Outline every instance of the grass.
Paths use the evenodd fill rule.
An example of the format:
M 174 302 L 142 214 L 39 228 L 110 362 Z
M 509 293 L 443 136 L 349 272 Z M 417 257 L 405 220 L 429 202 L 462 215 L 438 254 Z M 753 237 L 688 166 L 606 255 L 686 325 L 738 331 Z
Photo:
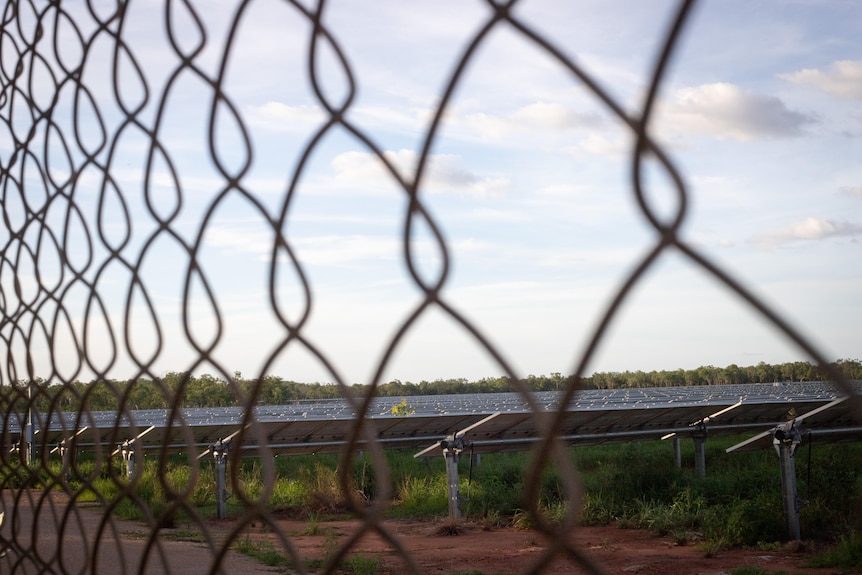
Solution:
M 358 555 L 349 558 L 344 561 L 341 567 L 344 570 L 355 575 L 375 575 L 379 570 L 379 559 L 377 558 L 367 557 L 363 555 Z
M 293 563 L 288 557 L 281 553 L 270 542 L 255 541 L 247 537 L 236 544 L 235 548 L 237 552 L 250 557 L 270 567 L 292 567 Z
M 161 531 L 159 535 L 163 540 L 200 543 L 204 543 L 206 540 L 200 531 L 191 529 L 179 529 L 172 531 Z
M 736 569 L 731 570 L 730 575 L 791 575 L 784 570 L 776 571 L 768 571 L 758 567 L 741 567 Z
M 234 547 L 237 552 L 252 558 L 269 567 L 292 568 L 294 564 L 289 557 L 279 551 L 271 542 L 259 541 L 247 537 L 238 542 Z M 341 564 L 338 571 L 355 575 L 376 575 L 380 569 L 380 563 L 378 558 L 360 554 L 348 557 Z M 334 534 L 330 532 L 324 545 L 327 557 L 321 558 L 310 558 L 305 560 L 304 564 L 307 569 L 315 570 L 323 568 L 327 564 L 327 559 L 337 551 L 337 539 Z
M 862 534 L 857 532 L 842 536 L 834 546 L 827 550 L 814 556 L 809 562 L 809 566 L 819 568 L 835 568 L 850 569 L 862 571 Z

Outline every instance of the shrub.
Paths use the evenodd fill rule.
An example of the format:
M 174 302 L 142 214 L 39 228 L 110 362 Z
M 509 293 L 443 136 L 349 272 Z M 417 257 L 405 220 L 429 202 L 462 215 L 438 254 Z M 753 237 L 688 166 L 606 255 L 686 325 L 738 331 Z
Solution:
M 834 547 L 826 551 L 815 556 L 809 562 L 809 566 L 817 568 L 836 568 L 843 569 L 862 570 L 862 534 L 856 532 L 842 536 Z
M 445 513 L 448 508 L 448 493 L 445 475 L 441 476 L 425 476 L 404 478 L 396 490 L 397 506 L 390 511 L 394 516 L 407 517 L 431 517 Z
M 703 525 L 704 534 L 707 539 L 715 541 L 722 541 L 727 545 L 735 546 L 739 545 L 752 546 L 764 541 L 776 541 L 785 537 L 785 527 L 780 500 L 777 504 L 768 494 L 752 499 L 736 499 L 724 506 L 718 505 L 712 507 L 707 515 Z

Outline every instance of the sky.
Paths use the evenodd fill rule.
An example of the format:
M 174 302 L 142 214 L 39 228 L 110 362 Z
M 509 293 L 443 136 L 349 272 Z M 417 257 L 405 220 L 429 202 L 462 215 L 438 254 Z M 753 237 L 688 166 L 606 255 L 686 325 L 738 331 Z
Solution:
M 29 352 L 35 376 L 50 379 L 120 378 L 183 371 L 251 377 L 267 374 L 302 382 L 368 383 L 379 370 L 381 381 L 497 377 L 505 370 L 476 339 L 439 307 L 430 307 L 411 325 L 386 364 L 380 364 L 389 342 L 424 298 L 405 265 L 403 234 L 408 197 L 365 142 L 339 125 L 323 134 L 298 172 L 303 153 L 328 119 L 323 103 L 339 108 L 350 96 L 348 76 L 330 43 L 319 44 L 314 86 L 308 74 L 310 24 L 295 4 L 273 1 L 226 1 L 167 3 L 150 0 L 129 1 L 125 21 L 106 25 L 125 42 L 120 49 L 95 20 L 109 20 L 112 4 L 66 5 L 60 18 L 49 6 L 38 37 L 35 16 L 26 5 L 2 39 L 2 86 L 9 87 L 19 52 L 24 70 L 0 106 L 0 162 L 4 171 L 1 286 L 6 314 L 25 328 L 0 327 L 9 358 L 3 381 L 24 377 Z M 862 38 L 862 5 L 857 2 L 712 0 L 696 4 L 659 91 L 650 131 L 682 176 L 689 199 L 680 236 L 803 332 L 828 359 L 859 358 L 862 347 Z M 574 372 L 598 322 L 624 279 L 658 240 L 631 190 L 632 133 L 567 69 L 512 25 L 496 25 L 472 56 L 446 109 L 419 187 L 419 199 L 445 241 L 449 267 L 440 296 L 487 338 L 519 376 Z M 356 90 L 345 116 L 410 181 L 444 90 L 467 45 L 493 14 L 486 2 L 457 0 L 347 2 L 327 2 L 322 21 L 346 59 Z M 584 371 L 664 370 L 807 360 L 806 354 L 721 283 L 675 250 L 665 251 L 626 300 Z M 631 116 L 637 115 L 677 2 L 521 0 L 512 13 L 585 70 Z M 410 247 L 419 278 L 433 285 L 443 274 L 443 255 L 427 221 L 417 217 Z M 680 205 L 667 174 L 654 160 L 647 160 L 644 179 L 649 206 L 665 219 L 673 217 Z M 274 232 L 293 178 L 296 183 L 281 230 L 311 287 L 310 301 L 282 249 L 273 293 L 269 291 Z M 301 333 L 309 345 L 284 341 L 286 330 L 273 314 L 273 302 L 286 322 L 308 316 Z M 41 221 L 59 231 L 55 250 L 39 233 Z M 38 112 L 53 104 L 52 123 L 22 105 L 24 93 Z M 80 90 L 64 73 L 84 61 Z M 31 58 L 23 47 L 35 42 L 43 57 Z M 213 85 L 219 82 L 226 99 L 213 102 Z M 196 267 L 189 273 L 190 249 L 196 245 Z M 86 56 L 79 38 L 91 38 Z M 210 350 L 202 364 L 196 349 Z

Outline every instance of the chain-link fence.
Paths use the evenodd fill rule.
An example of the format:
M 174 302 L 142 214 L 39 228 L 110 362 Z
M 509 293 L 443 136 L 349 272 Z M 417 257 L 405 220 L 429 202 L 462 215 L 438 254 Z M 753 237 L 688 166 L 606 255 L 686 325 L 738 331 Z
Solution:
M 231 572 L 249 568 L 232 564 L 227 551 L 255 521 L 273 527 L 282 550 L 302 569 L 302 559 L 271 517 L 264 498 L 239 494 L 246 508 L 232 533 L 219 539 L 193 504 L 191 490 L 163 478 L 165 509 L 151 512 L 137 552 L 120 542 L 121 521 L 113 514 L 119 500 L 136 497 L 137 485 L 111 464 L 113 455 L 97 446 L 86 467 L 36 438 L 36 454 L 11 448 L 28 429 L 60 425 L 68 441 L 96 427 L 90 407 L 98 393 L 115 394 L 118 429 L 132 419 L 134 390 L 113 381 L 119 365 L 125 365 L 128 381 L 152 379 L 175 426 L 182 428 L 183 379 L 166 381 L 164 358 L 179 350 L 184 373 L 213 372 L 233 385 L 240 380 L 220 354 L 235 314 L 225 314 L 225 302 L 256 296 L 275 335 L 258 346 L 264 350 L 254 385 L 235 388 L 251 434 L 257 433 L 251 413 L 266 374 L 296 348 L 315 359 L 357 413 L 343 456 L 352 462 L 360 441 L 381 487 L 376 501 L 351 508 L 363 527 L 339 546 L 326 569 L 333 570 L 365 533 L 381 534 L 410 571 L 419 571 L 408 550 L 382 520 L 390 499 L 387 464 L 367 416 L 373 391 L 414 326 L 431 314 L 442 314 L 459 326 L 530 401 L 513 366 L 483 330 L 449 302 L 445 288 L 450 269 L 450 253 L 439 223 L 427 206 L 423 188 L 444 118 L 478 53 L 499 28 L 506 27 L 560 68 L 572 83 L 585 86 L 599 106 L 631 135 L 631 187 L 640 215 L 657 233 L 643 256 L 611 295 L 558 405 L 566 406 L 622 304 L 664 253 L 675 252 L 703 271 L 783 333 L 825 370 L 830 364 L 802 333 L 679 234 L 690 196 L 677 167 L 649 131 L 659 92 L 694 2 L 680 2 L 662 40 L 640 109 L 628 110 L 581 65 L 516 14 L 515 2 L 482 2 L 482 24 L 463 43 L 431 115 L 424 119 L 413 167 L 408 174 L 350 114 L 361 83 L 351 70 L 348 51 L 327 25 L 327 3 L 288 1 L 277 6 L 305 23 L 300 38 L 272 38 L 279 28 L 249 32 L 242 21 L 263 3 L 121 2 L 43 2 L 29 0 L 5 2 L 0 31 L 0 168 L 4 225 L 0 233 L 0 325 L 3 428 L 1 483 L 7 553 L 0 561 L 3 573 L 174 572 L 171 543 L 160 537 L 164 516 L 181 511 L 189 515 L 207 550 L 198 572 Z M 306 175 L 318 152 L 336 133 L 370 153 L 400 192 L 401 258 L 419 297 L 381 349 L 367 397 L 353 397 L 328 352 L 326 336 L 310 335 L 307 323 L 316 294 L 291 232 L 302 220 L 292 217 L 308 185 Z M 249 127 L 256 121 L 236 101 L 257 88 L 244 80 L 267 84 L 272 69 L 242 56 L 239 39 L 263 53 L 284 53 L 294 46 L 296 63 L 305 57 L 304 74 L 288 78 L 309 88 L 317 115 L 302 146 L 270 141 L 256 147 Z M 551 542 L 529 570 L 542 573 L 555 558 L 566 557 L 589 573 L 602 572 L 568 537 L 578 522 L 576 505 L 558 522 L 544 519 L 537 504 L 542 469 L 553 464 L 574 501 L 578 475 L 557 436 L 561 417 L 548 420 L 524 489 L 535 525 Z M 236 208 L 255 218 L 266 291 L 250 296 L 222 289 L 226 266 L 206 252 L 215 219 Z M 675 211 L 667 218 L 652 207 L 642 187 L 645 160 L 658 162 L 675 188 Z M 100 502 L 101 522 L 91 534 L 80 517 L 85 493 L 99 492 L 101 480 L 116 486 L 117 496 Z M 274 161 L 290 168 L 278 184 L 254 180 L 254 164 Z M 38 546 L 39 533 L 81 544 L 81 558 Z M 432 278 L 419 260 L 418 229 L 438 253 L 437 273 Z M 192 144 L 184 138 L 188 110 L 205 138 Z M 223 29 L 207 28 L 209 11 L 229 13 Z M 265 485 L 274 477 L 271 459 L 261 458 Z M 351 477 L 343 472 L 340 487 L 350 502 Z M 332 89 L 332 77 L 320 71 L 337 67 L 341 87 Z M 26 422 L 29 407 L 39 404 L 39 422 Z M 281 290 L 289 280 L 293 286 L 289 306 Z M 116 444 L 128 439 L 117 430 L 106 442 Z M 194 485 L 201 470 L 197 464 L 185 485 Z M 72 383 L 89 379 L 106 385 L 77 386 Z M 62 385 L 62 392 L 47 394 L 46 385 Z M 68 475 L 77 477 L 79 488 L 69 488 Z

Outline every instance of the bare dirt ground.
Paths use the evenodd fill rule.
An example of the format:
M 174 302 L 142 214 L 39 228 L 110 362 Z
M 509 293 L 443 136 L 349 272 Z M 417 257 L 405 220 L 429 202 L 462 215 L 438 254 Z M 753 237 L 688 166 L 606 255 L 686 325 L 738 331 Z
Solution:
M 51 513 L 37 519 L 28 500 L 18 500 L 14 521 L 7 520 L 0 530 L 3 539 L 28 550 L 37 547 L 44 563 L 17 562 L 14 546 L 0 561 L 0 572 L 17 574 L 66 572 L 133 573 L 191 575 L 211 573 L 214 552 L 189 535 L 190 526 L 181 525 L 160 532 L 159 545 L 164 554 L 149 559 L 143 572 L 137 568 L 147 552 L 147 527 L 137 522 L 115 520 L 116 536 L 108 535 L 88 561 L 87 555 L 103 517 L 100 508 L 79 508 L 74 528 L 68 527 L 61 536 L 53 525 L 63 514 L 67 501 L 59 493 L 50 493 Z M 777 550 L 710 549 L 696 541 L 683 546 L 643 530 L 624 529 L 612 526 L 580 528 L 572 535 L 572 542 L 611 575 L 633 574 L 652 575 L 711 575 L 728 574 L 737 567 L 759 567 L 767 573 L 783 572 L 787 575 L 832 575 L 842 572 L 834 569 L 812 569 L 804 566 L 813 551 L 809 548 L 795 549 L 791 545 Z M 446 521 L 388 521 L 385 526 L 411 554 L 421 575 L 451 575 L 455 573 L 510 574 L 534 572 L 536 564 L 547 544 L 535 531 L 507 528 L 487 529 L 465 522 L 459 535 L 444 535 Z M 274 515 L 274 526 L 257 524 L 247 529 L 249 542 L 279 549 L 276 531 L 285 534 L 300 560 L 314 572 L 335 549 L 339 549 L 362 526 L 356 521 L 312 522 Z M 406 572 L 404 560 L 377 533 L 365 533 L 352 548 L 350 556 L 377 560 L 377 574 L 398 574 Z M 296 572 L 282 567 L 270 567 L 232 550 L 220 561 L 226 573 L 258 574 Z M 208 520 L 208 527 L 217 542 L 238 528 L 238 519 Z M 540 572 L 546 574 L 587 573 L 574 562 L 558 558 Z M 3 508 L 13 510 L 12 493 L 3 490 Z M 35 520 L 41 527 L 34 531 Z
M 661 575 L 709 575 L 728 574 L 737 567 L 759 567 L 768 573 L 782 571 L 790 575 L 835 574 L 838 570 L 805 568 L 804 564 L 811 555 L 811 549 L 790 545 L 776 550 L 716 549 L 694 542 L 682 546 L 643 530 L 624 529 L 612 526 L 580 528 L 573 534 L 572 541 L 610 575 L 624 574 Z M 445 524 L 441 522 L 393 521 L 385 523 L 410 552 L 422 574 L 447 575 L 454 573 L 512 574 L 530 572 L 545 548 L 545 543 L 535 531 L 507 528 L 484 529 L 480 526 L 466 523 L 459 535 L 443 535 Z M 359 523 L 348 521 L 322 522 L 310 527 L 308 522 L 280 518 L 276 523 L 289 537 L 299 555 L 304 558 L 323 558 L 358 529 Z M 379 573 L 401 573 L 405 571 L 404 562 L 378 534 L 365 534 L 354 547 L 352 555 L 378 559 Z M 569 560 L 557 559 L 541 573 L 551 574 L 586 573 L 582 568 Z M 271 528 L 258 526 L 252 529 L 251 539 L 278 544 Z

